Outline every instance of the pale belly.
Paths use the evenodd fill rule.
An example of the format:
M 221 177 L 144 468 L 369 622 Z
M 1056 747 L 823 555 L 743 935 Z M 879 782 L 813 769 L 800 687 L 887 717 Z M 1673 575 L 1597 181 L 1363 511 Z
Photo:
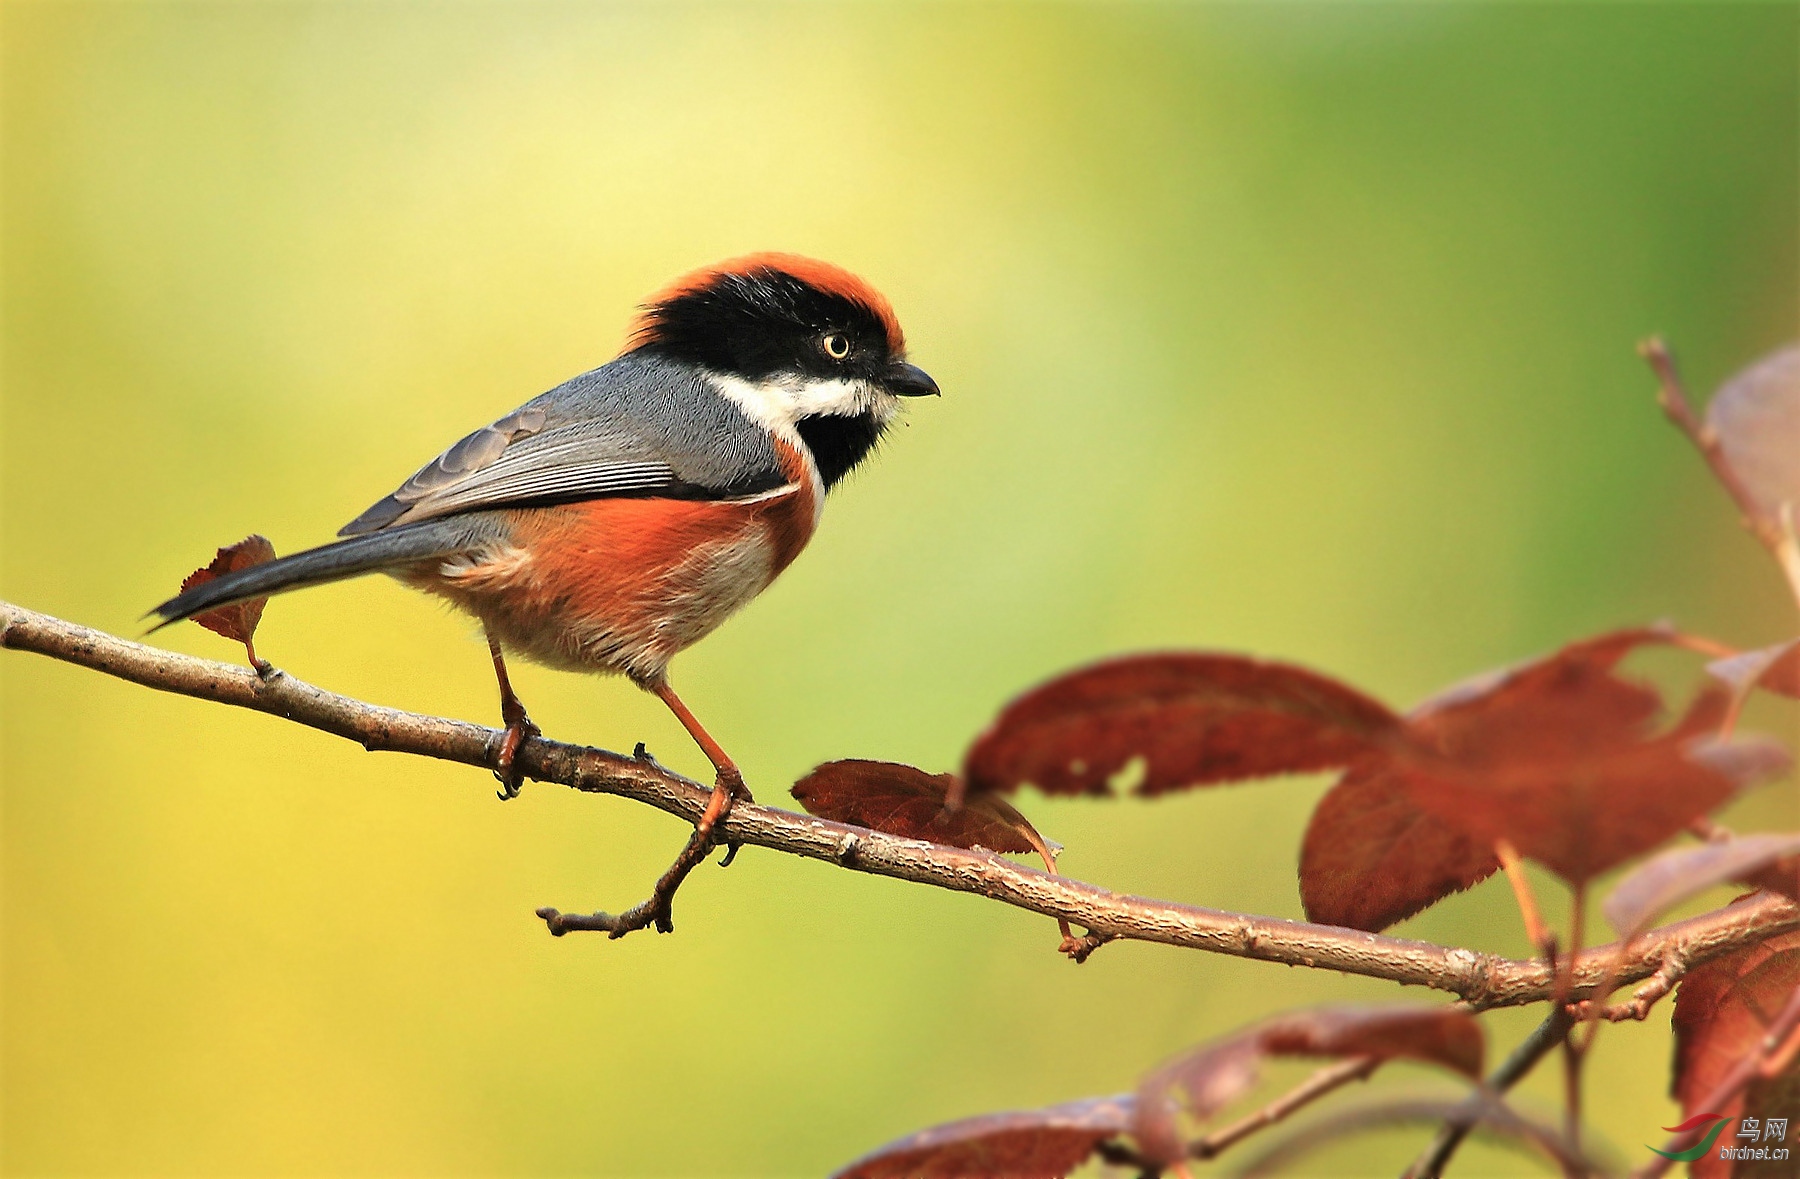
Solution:
M 627 570 L 615 566 L 581 570 L 560 556 L 547 561 L 522 548 L 509 548 L 471 558 L 460 558 L 405 576 L 407 582 L 448 600 L 478 618 L 506 651 L 558 669 L 623 674 L 644 685 L 660 681 L 672 656 L 706 636 L 765 589 L 776 574 L 774 547 L 759 529 L 747 529 L 735 538 L 699 543 L 662 568 Z

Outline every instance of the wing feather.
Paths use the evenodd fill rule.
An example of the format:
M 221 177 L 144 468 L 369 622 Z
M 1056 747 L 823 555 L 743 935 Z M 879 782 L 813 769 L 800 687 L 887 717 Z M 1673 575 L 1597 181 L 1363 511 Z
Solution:
M 726 498 L 769 490 L 786 482 L 768 436 L 700 377 L 657 361 L 629 355 L 575 379 L 461 439 L 345 527 L 339 535 L 359 535 L 395 525 L 467 511 L 531 502 L 563 502 L 622 495 L 663 495 L 682 498 Z

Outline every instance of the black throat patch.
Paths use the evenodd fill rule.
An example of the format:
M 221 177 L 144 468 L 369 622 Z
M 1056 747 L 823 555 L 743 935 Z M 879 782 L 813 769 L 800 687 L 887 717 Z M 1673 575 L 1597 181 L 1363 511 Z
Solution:
M 818 415 L 799 419 L 794 427 L 814 459 L 825 487 L 829 490 L 870 453 L 881 437 L 884 427 L 872 412 L 852 416 L 832 415 Z

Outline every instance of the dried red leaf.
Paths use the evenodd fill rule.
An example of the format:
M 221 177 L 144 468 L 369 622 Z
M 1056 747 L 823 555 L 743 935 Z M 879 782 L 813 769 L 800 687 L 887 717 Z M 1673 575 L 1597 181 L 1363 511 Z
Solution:
M 1784 858 L 1800 854 L 1800 834 L 1755 834 L 1695 847 L 1672 849 L 1645 862 L 1620 881 L 1604 903 L 1604 914 L 1623 939 L 1629 939 L 1669 909 L 1713 887 L 1728 882 L 1752 882 Z M 1795 887 L 1790 876 L 1786 887 Z
M 1145 1076 L 1139 1087 L 1132 1133 L 1144 1157 L 1167 1166 L 1184 1155 L 1174 1094 L 1181 1093 L 1189 1116 L 1202 1122 L 1256 1085 L 1263 1059 L 1272 1056 L 1404 1058 L 1439 1065 L 1477 1081 L 1481 1076 L 1485 1038 L 1473 1015 L 1449 1007 L 1408 1005 L 1320 1007 L 1284 1014 L 1173 1059 Z
M 193 572 L 180 584 L 182 592 L 226 574 L 269 562 L 277 556 L 272 543 L 260 534 L 253 534 L 238 542 L 218 549 L 214 558 L 208 565 Z M 245 644 L 252 664 L 257 662 L 253 645 L 253 638 L 267 601 L 266 596 L 205 612 L 192 617 L 192 621 L 222 636 Z
M 858 759 L 848 759 L 822 764 L 792 787 L 792 794 L 810 814 L 896 835 L 967 848 L 981 847 L 1001 852 L 1039 851 L 1054 872 L 1054 860 L 1050 848 L 1029 822 L 1005 800 L 986 793 L 975 793 L 954 813 L 945 809 L 946 797 L 957 781 L 952 774 L 932 775 L 909 765 Z
M 1262 1025 L 1260 1036 L 1266 1053 L 1281 1056 L 1374 1056 L 1384 1059 L 1404 1058 L 1437 1065 L 1478 1081 L 1482 1074 L 1485 1036 L 1474 1016 L 1451 1007 L 1414 1005 L 1342 1006 L 1320 1007 L 1279 1016 Z
M 1310 921 L 1373 932 L 1381 931 L 1445 897 L 1481 882 L 1500 867 L 1493 850 L 1421 808 L 1402 781 L 1405 769 L 1373 757 L 1346 772 L 1314 809 L 1301 849 L 1300 890 L 1305 913 Z
M 932 1127 L 885 1146 L 837 1172 L 833 1179 L 956 1179 L 1003 1176 L 1019 1179 L 1058 1179 L 1080 1165 L 1102 1142 L 1128 1132 L 1132 1121 L 1132 1096 L 1125 1095 L 1072 1102 L 1040 1110 L 994 1114 Z
M 1376 932 L 1490 876 L 1499 866 L 1490 831 L 1475 832 L 1419 801 L 1422 794 L 1459 799 L 1473 784 L 1422 772 L 1415 758 L 1390 756 L 1391 751 L 1363 758 L 1326 794 L 1312 816 L 1302 848 L 1300 874 L 1301 899 L 1310 920 Z M 1630 731 L 1656 713 L 1661 703 L 1654 691 L 1613 678 L 1611 671 L 1631 650 L 1646 643 L 1672 641 L 1675 631 L 1661 626 L 1614 631 L 1568 647 L 1554 656 L 1479 676 L 1420 704 L 1405 720 L 1406 743 L 1428 752 L 1430 761 L 1451 759 L 1461 771 L 1479 775 L 1519 749 L 1544 747 L 1551 756 L 1568 751 L 1584 731 Z M 1573 696 L 1585 706 L 1573 734 L 1554 722 Z
M 1617 676 L 1614 669 L 1627 652 L 1643 643 L 1668 641 L 1674 632 L 1653 628 L 1618 632 L 1568 646 L 1551 656 L 1472 682 L 1429 701 L 1408 718 L 1406 743 L 1395 747 L 1394 756 L 1409 769 L 1402 779 L 1419 806 L 1488 847 L 1503 839 L 1571 882 L 1579 883 L 1659 844 L 1772 767 L 1770 748 L 1755 742 L 1700 746 L 1699 739 L 1717 727 L 1727 705 L 1724 691 L 1703 691 L 1676 726 L 1658 735 L 1650 725 L 1661 706 L 1655 689 Z
M 1342 684 L 1305 669 L 1238 656 L 1205 654 L 1152 654 L 1109 660 L 1059 677 L 1013 700 L 970 748 L 964 765 L 970 790 L 1011 790 L 1028 781 L 1049 794 L 1109 794 L 1111 778 L 1140 757 L 1145 771 L 1136 793 L 1148 796 L 1179 788 L 1278 774 L 1307 772 L 1343 766 L 1384 739 L 1399 722 L 1384 705 Z
M 1745 1092 L 1715 1110 L 1701 1108 L 1735 1066 L 1754 1050 L 1800 982 L 1800 932 L 1790 932 L 1702 964 L 1686 975 L 1677 994 L 1673 1018 L 1676 1046 L 1672 1095 L 1681 1103 L 1684 1119 L 1703 1112 L 1722 1115 L 1729 1120 L 1727 1134 L 1734 1133 L 1743 1118 L 1789 1117 L 1800 1098 L 1800 1069 L 1793 1060 L 1777 1076 L 1753 1082 Z M 1716 1150 L 1691 1165 L 1689 1174 L 1697 1179 L 1722 1179 L 1726 1176 L 1757 1173 L 1752 1164 L 1719 1158 Z M 1783 1169 L 1762 1171 L 1768 1175 L 1791 1173 L 1783 1163 Z M 1728 1137 L 1720 1145 L 1734 1144 Z
M 1598 737 L 1637 733 L 1640 726 L 1656 716 L 1662 707 L 1660 695 L 1651 687 L 1614 676 L 1618 663 L 1640 646 L 1673 642 L 1677 632 L 1665 625 L 1613 631 L 1567 645 L 1555 653 L 1469 679 L 1421 703 L 1407 716 L 1409 735 L 1418 743 L 1471 764 L 1511 760 L 1523 749 L 1541 757 L 1582 751 Z
M 1707 671 L 1730 686 L 1740 697 L 1755 688 L 1800 699 L 1800 637 L 1785 643 L 1728 657 L 1708 664 Z
M 1453 765 L 1435 776 L 1409 775 L 1406 779 L 1420 805 L 1484 841 L 1508 840 L 1522 853 L 1577 885 L 1660 844 L 1773 768 L 1773 746 L 1749 741 L 1720 745 L 1708 739 L 1726 704 L 1721 694 L 1707 693 L 1697 700 L 1683 719 L 1668 733 L 1634 741 L 1622 733 L 1583 749 L 1539 757 L 1525 749 L 1511 759 L 1491 761 L 1469 772 Z
M 1717 438 L 1725 460 L 1755 504 L 1765 523 L 1779 529 L 1784 502 L 1800 517 L 1800 345 L 1790 345 L 1773 352 L 1732 377 L 1717 392 L 1706 409 L 1706 426 Z

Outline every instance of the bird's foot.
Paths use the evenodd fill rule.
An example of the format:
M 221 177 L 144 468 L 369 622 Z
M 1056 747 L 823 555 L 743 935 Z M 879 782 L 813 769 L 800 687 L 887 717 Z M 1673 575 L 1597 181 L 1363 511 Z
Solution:
M 707 841 L 711 845 L 715 828 L 726 819 L 737 802 L 754 802 L 753 797 L 737 768 L 729 763 L 718 768 L 714 790 L 706 808 L 696 826 L 696 837 Z M 742 844 L 736 841 L 727 840 L 726 853 L 719 862 L 721 867 L 728 867 L 734 860 Z
M 519 796 L 524 778 L 523 772 L 516 764 L 517 754 L 525 739 L 541 736 L 541 731 L 530 719 L 521 706 L 516 711 L 508 708 L 507 725 L 496 760 L 495 777 L 503 785 L 497 796 L 502 802 Z

